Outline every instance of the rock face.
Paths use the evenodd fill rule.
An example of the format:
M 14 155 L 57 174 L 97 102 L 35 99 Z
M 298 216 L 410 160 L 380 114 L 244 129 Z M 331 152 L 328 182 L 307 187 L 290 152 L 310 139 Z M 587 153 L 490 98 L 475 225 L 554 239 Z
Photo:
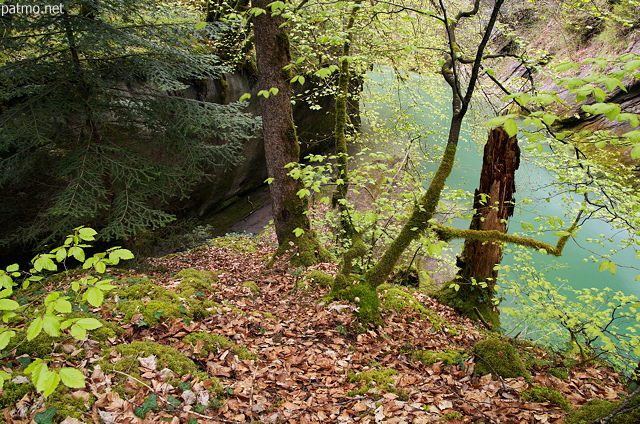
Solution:
M 261 137 L 256 137 L 245 144 L 242 151 L 243 161 L 234 168 L 225 170 L 212 170 L 212 176 L 195 188 L 187 201 L 179 205 L 180 215 L 186 217 L 205 218 L 238 197 L 250 192 L 263 185 L 267 177 L 265 162 L 264 145 Z M 297 126 L 302 156 L 312 152 L 324 151 L 331 146 L 334 121 L 334 102 L 332 96 L 316 97 L 314 104 L 321 107 L 312 109 L 306 101 L 296 101 L 293 107 L 294 119 Z M 188 97 L 204 101 L 224 104 L 238 100 L 245 93 L 251 94 L 247 111 L 256 115 L 260 114 L 259 100 L 255 83 L 257 79 L 254 72 L 242 70 L 232 74 L 227 74 L 220 80 L 209 80 L 206 84 L 195 85 L 181 93 Z M 303 86 L 297 85 L 294 94 L 303 95 L 314 88 L 314 81 L 309 77 Z M 356 102 L 350 106 L 353 115 L 357 116 L 358 106 Z

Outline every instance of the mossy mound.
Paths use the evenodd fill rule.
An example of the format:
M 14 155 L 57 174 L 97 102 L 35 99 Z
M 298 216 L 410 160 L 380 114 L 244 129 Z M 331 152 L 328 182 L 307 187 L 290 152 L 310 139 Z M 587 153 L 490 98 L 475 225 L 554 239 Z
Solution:
M 476 357 L 474 373 L 481 375 L 485 375 L 490 373 L 499 375 L 504 378 L 510 378 L 523 377 L 529 380 L 531 377 L 522 360 L 517 353 L 514 347 L 506 340 L 502 338 L 489 338 L 476 343 L 474 347 L 473 352 Z
M 326 273 L 319 270 L 315 270 L 308 273 L 304 278 L 304 280 L 309 282 L 311 285 L 315 285 L 321 287 L 329 287 L 333 284 L 334 278 L 330 275 Z
M 426 308 L 410 293 L 400 286 L 393 284 L 387 283 L 380 285 L 377 289 L 383 309 L 392 310 L 396 312 L 402 312 L 403 310 L 408 308 L 421 313 L 427 313 Z
M 354 389 L 347 392 L 347 396 L 360 396 L 367 395 L 375 398 L 379 398 L 383 392 L 389 392 L 398 395 L 400 400 L 408 400 L 408 395 L 403 389 L 398 389 L 393 385 L 394 381 L 393 376 L 397 374 L 397 371 L 392 369 L 375 369 L 377 370 L 366 371 L 358 373 L 349 372 L 347 375 L 347 382 L 352 383 L 357 383 L 364 382 L 364 385 L 357 389 Z
M 114 308 L 119 312 L 124 313 L 124 321 L 130 321 L 133 316 L 137 314 L 141 314 L 144 322 L 137 322 L 139 326 L 145 325 L 152 326 L 159 324 L 161 320 L 168 318 L 186 318 L 191 319 L 193 316 L 192 312 L 179 302 L 163 300 L 150 300 L 146 302 L 139 300 L 128 301 L 122 302 Z
M 195 346 L 200 341 L 205 341 L 201 348 L 199 356 L 206 358 L 211 353 L 215 354 L 223 351 L 229 349 L 241 359 L 257 359 L 257 355 L 251 352 L 245 346 L 238 346 L 233 342 L 223 336 L 210 334 L 205 332 L 194 332 L 185 336 L 182 340 L 184 342 Z
M 464 360 L 469 356 L 468 352 L 456 350 L 435 351 L 427 350 L 420 350 L 413 353 L 412 357 L 417 360 L 427 365 L 430 365 L 441 361 L 443 366 L 464 365 Z
M 492 302 L 492 299 L 486 299 L 486 293 L 483 292 L 481 287 L 477 286 L 460 285 L 458 291 L 448 283 L 445 283 L 444 287 L 430 295 L 442 304 L 452 307 L 458 313 L 473 320 L 482 320 L 487 323 L 494 329 L 499 328 L 500 324 L 499 312 Z
M 372 287 L 368 284 L 363 282 L 359 282 L 351 285 L 347 285 L 347 288 L 341 291 L 339 297 L 340 297 L 353 303 L 359 308 L 357 314 L 361 324 L 371 326 L 382 325 L 382 320 L 380 312 L 380 303 L 376 289 Z
M 622 402 L 612 402 L 596 399 L 588 402 L 582 406 L 571 411 L 565 420 L 565 424 L 587 424 L 599 418 L 605 417 L 612 413 Z M 637 409 L 616 416 L 608 422 L 612 424 L 635 424 L 640 422 L 640 396 L 635 396 L 627 405 L 628 408 L 635 408 Z
M 187 375 L 191 375 L 195 378 L 202 380 L 211 379 L 214 383 L 210 391 L 217 394 L 221 394 L 223 390 L 222 386 L 215 378 L 211 378 L 204 372 L 188 357 L 179 351 L 171 347 L 148 341 L 135 341 L 131 343 L 119 345 L 105 352 L 104 359 L 95 363 L 100 366 L 106 374 L 111 370 L 119 371 L 140 379 L 139 363 L 138 359 L 152 355 L 156 357 L 157 370 L 167 368 L 174 372 L 176 376 L 175 384 L 179 382 L 181 378 Z M 114 357 L 113 352 L 119 354 Z
M 212 246 L 224 248 L 228 248 L 240 253 L 252 253 L 257 252 L 258 248 L 257 238 L 251 235 L 231 233 L 222 237 L 218 237 L 210 240 L 209 244 Z
M 537 385 L 533 385 L 530 389 L 522 393 L 523 399 L 533 402 L 548 402 L 558 406 L 565 410 L 570 410 L 570 403 L 562 394 L 558 389 L 552 387 L 548 387 Z
M 182 279 L 177 288 L 177 292 L 184 297 L 198 296 L 200 293 L 204 294 L 212 292 L 212 285 L 216 283 L 219 272 L 190 269 L 184 269 L 176 274 L 173 278 Z
M 391 282 L 396 285 L 409 287 L 420 288 L 420 276 L 417 268 L 414 266 L 409 267 L 405 265 L 401 267 L 393 274 L 391 278 Z
M 139 300 L 147 298 L 157 300 L 163 300 L 177 302 L 179 299 L 178 295 L 154 283 L 147 279 L 139 279 L 133 284 L 126 287 L 122 287 L 116 290 L 115 293 L 121 300 Z

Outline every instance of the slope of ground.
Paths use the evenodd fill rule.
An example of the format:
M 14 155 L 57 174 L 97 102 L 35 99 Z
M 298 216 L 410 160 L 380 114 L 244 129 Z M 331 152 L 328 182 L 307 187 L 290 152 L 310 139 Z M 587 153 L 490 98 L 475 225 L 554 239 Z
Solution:
M 64 389 L 46 400 L 29 389 L 25 378 L 9 383 L 2 395 L 15 397 L 15 402 L 5 405 L 2 417 L 6 422 L 27 423 L 40 413 L 57 404 L 57 413 L 52 422 L 159 423 L 418 423 L 437 422 L 466 423 L 562 423 L 569 403 L 576 407 L 593 398 L 615 400 L 624 391 L 617 374 L 607 368 L 576 366 L 569 368 L 546 351 L 521 345 L 532 375 L 531 379 L 517 378 L 496 379 L 474 373 L 476 359 L 471 353 L 475 342 L 486 337 L 476 323 L 460 317 L 420 292 L 414 297 L 425 309 L 409 300 L 404 310 L 389 302 L 382 328 L 362 330 L 354 318 L 353 304 L 323 300 L 329 289 L 313 282 L 302 269 L 289 269 L 282 262 L 267 270 L 263 262 L 274 252 L 274 244 L 265 238 L 237 236 L 214 240 L 211 245 L 188 252 L 150 261 L 145 273 L 113 272 L 120 287 L 109 302 L 90 312 L 123 329 L 100 343 L 90 340 L 80 343 L 64 341 L 61 354 L 52 354 L 69 365 L 83 370 L 89 383 L 84 389 Z M 136 288 L 145 288 L 133 312 L 123 306 L 134 298 Z M 555 388 L 562 396 L 545 399 L 543 387 Z M 170 300 L 149 314 L 152 303 L 162 298 Z M 174 315 L 168 304 L 180 305 L 185 315 Z M 316 268 L 331 274 L 336 265 L 324 264 Z M 6 362 L 18 368 L 18 357 L 9 357 Z M 215 272 L 200 273 L 184 269 Z

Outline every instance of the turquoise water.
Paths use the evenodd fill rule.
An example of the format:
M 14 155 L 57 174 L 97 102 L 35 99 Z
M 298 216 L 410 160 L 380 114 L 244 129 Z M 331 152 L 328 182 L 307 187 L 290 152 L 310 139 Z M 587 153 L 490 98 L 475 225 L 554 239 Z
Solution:
M 449 95 L 448 90 L 437 77 L 420 77 L 410 74 L 401 86 L 390 70 L 369 73 L 371 82 L 367 85 L 362 103 L 365 114 L 374 112 L 384 128 L 394 131 L 397 136 L 397 144 L 386 145 L 386 149 L 400 154 L 403 144 L 419 135 L 426 155 L 433 154 L 435 158 L 445 144 L 450 114 Z M 627 248 L 609 258 L 618 265 L 615 275 L 607 271 L 598 271 L 599 264 L 585 259 L 593 255 L 597 256 L 609 253 L 610 248 L 616 248 L 628 234 L 601 220 L 592 219 L 585 222 L 574 238 L 568 242 L 562 256 L 558 259 L 533 251 L 530 263 L 536 269 L 545 271 L 546 279 L 558 285 L 569 285 L 575 289 L 607 287 L 640 297 L 640 282 L 635 281 L 636 275 L 640 274 L 640 263 L 633 248 Z M 568 223 L 563 228 L 569 227 L 573 217 L 564 217 L 565 205 L 561 204 L 557 192 L 561 189 L 553 185 L 555 178 L 544 168 L 533 163 L 530 152 L 522 149 L 520 168 L 516 175 L 516 200 L 533 199 L 529 205 L 519 203 L 509 225 L 509 232 L 523 233 L 522 223 L 537 225 L 536 218 L 551 216 L 558 216 Z M 447 183 L 451 191 L 462 190 L 469 192 L 465 202 L 470 203 L 472 197 L 471 193 L 478 183 L 482 159 L 482 147 L 487 135 L 487 129 L 479 122 L 486 118 L 469 115 L 461 139 L 455 168 Z M 558 237 L 552 234 L 559 229 L 552 229 L 534 237 L 554 245 Z M 588 242 L 587 238 L 598 238 L 605 234 L 605 247 Z M 513 257 L 506 252 L 502 265 L 514 265 Z M 460 219 L 452 221 L 457 227 L 466 228 L 469 222 Z M 502 278 L 516 280 L 520 275 L 501 272 Z M 438 164 L 425 161 L 426 172 L 435 170 Z M 511 307 L 513 299 L 505 298 L 502 307 Z M 364 120 L 365 125 L 375 126 L 374 119 Z M 487 109 L 483 106 L 475 109 Z

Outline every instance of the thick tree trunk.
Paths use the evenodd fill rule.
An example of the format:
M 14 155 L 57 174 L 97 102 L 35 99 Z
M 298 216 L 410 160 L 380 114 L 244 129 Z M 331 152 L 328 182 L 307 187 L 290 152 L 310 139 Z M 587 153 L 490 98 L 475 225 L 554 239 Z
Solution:
M 291 92 L 289 72 L 282 69 L 290 63 L 289 39 L 285 29 L 281 25 L 285 22 L 281 16 L 271 16 L 268 0 L 254 0 L 252 5 L 268 11 L 254 18 L 254 30 L 258 72 L 258 90 L 272 90 L 270 95 L 261 99 L 263 133 L 266 163 L 268 176 L 273 179 L 270 188 L 275 229 L 280 247 L 280 254 L 292 249 L 292 261 L 302 265 L 308 265 L 318 261 L 324 254 L 318 243 L 307 216 L 308 202 L 306 198 L 297 196 L 298 191 L 304 188 L 301 182 L 288 176 L 288 170 L 284 166 L 293 162 L 298 162 L 300 153 L 289 93 Z M 304 235 L 297 237 L 293 234 L 296 229 L 304 230 Z M 274 87 L 278 92 L 273 95 Z
M 493 230 L 506 233 L 509 219 L 514 211 L 515 173 L 519 165 L 520 152 L 516 137 L 510 137 L 501 126 L 491 130 L 485 146 L 479 188 L 475 190 L 474 201 L 474 215 L 470 224 L 469 230 L 489 231 Z M 493 303 L 494 289 L 498 273 L 495 267 L 500 264 L 502 257 L 502 241 L 467 240 L 458 261 L 459 270 L 455 282 L 459 288 L 454 295 L 456 300 L 447 303 L 466 315 L 475 318 L 480 318 L 495 325 L 499 322 Z M 451 291 L 447 286 L 444 291 Z

